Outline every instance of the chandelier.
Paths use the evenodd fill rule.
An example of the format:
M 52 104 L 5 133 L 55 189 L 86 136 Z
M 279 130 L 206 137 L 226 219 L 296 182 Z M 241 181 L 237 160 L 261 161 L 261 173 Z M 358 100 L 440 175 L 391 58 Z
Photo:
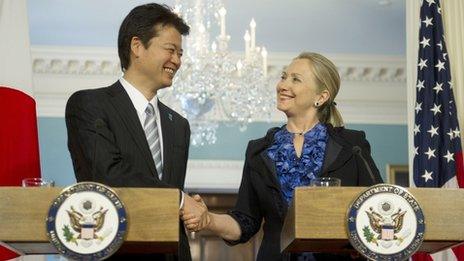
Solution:
M 257 118 L 270 120 L 271 111 L 274 106 L 274 93 L 268 89 L 269 81 L 267 75 L 267 52 L 265 48 L 256 46 L 256 23 L 252 18 L 249 30 L 246 30 L 244 38 L 245 54 L 242 58 L 232 54 L 228 48 L 230 37 L 226 32 L 226 10 L 221 0 L 177 0 L 174 11 L 181 15 L 191 27 L 190 35 L 186 37 L 186 42 L 181 69 L 177 73 L 173 85 L 173 93 L 180 103 L 180 107 L 185 117 L 189 120 L 191 128 L 191 143 L 195 146 L 201 146 L 215 143 L 217 139 L 216 133 L 220 120 L 226 119 L 227 122 L 238 125 L 240 130 L 244 131 L 249 123 Z M 213 38 L 210 31 L 214 25 L 220 27 L 220 34 Z

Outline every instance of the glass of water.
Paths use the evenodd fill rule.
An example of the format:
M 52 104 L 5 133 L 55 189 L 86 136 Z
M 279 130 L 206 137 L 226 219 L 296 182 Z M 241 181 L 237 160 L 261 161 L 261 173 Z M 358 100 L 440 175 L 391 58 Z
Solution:
M 54 187 L 55 183 L 54 181 L 50 180 L 46 180 L 42 178 L 26 178 L 22 180 L 22 187 Z
M 310 186 L 317 187 L 336 187 L 341 186 L 341 181 L 339 178 L 329 177 L 319 177 L 314 179 L 310 182 Z

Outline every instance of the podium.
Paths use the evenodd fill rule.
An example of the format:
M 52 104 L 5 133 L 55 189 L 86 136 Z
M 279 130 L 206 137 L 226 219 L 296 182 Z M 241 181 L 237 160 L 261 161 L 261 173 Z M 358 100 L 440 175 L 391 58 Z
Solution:
M 302 187 L 296 189 L 292 204 L 289 208 L 284 223 L 281 236 L 281 250 L 287 252 L 348 252 L 355 251 L 350 245 L 347 234 L 347 213 L 350 205 L 357 195 L 367 188 L 361 187 Z M 425 218 L 425 235 L 423 243 L 419 250 L 431 253 L 437 252 L 460 244 L 464 242 L 464 190 L 456 189 L 430 188 L 406 188 L 416 199 L 422 208 Z
M 128 223 L 127 231 L 124 243 L 117 253 L 177 253 L 179 238 L 179 193 L 178 189 L 126 188 L 114 188 L 125 207 Z M 63 188 L 32 188 L 10 187 L 0 187 L 0 242 L 25 254 L 48 254 L 57 253 L 56 249 L 49 242 L 46 232 L 46 219 L 51 202 L 60 194 Z

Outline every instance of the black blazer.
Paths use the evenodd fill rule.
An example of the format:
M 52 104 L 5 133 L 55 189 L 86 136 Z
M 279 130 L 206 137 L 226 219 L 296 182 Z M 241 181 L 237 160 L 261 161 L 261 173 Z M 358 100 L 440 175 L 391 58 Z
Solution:
M 281 231 L 288 207 L 282 196 L 274 162 L 267 157 L 267 149 L 272 145 L 275 132 L 280 128 L 274 128 L 269 130 L 265 137 L 250 141 L 248 145 L 242 179 L 237 202 L 235 208 L 228 213 L 239 223 L 242 232 L 241 237 L 238 241 L 231 243 L 241 243 L 246 242 L 259 231 L 262 221 L 264 221 L 263 229 L 264 233 L 263 239 L 258 253 L 257 260 L 281 260 L 285 258 L 280 252 L 280 241 Z M 370 155 L 370 146 L 365 137 L 364 132 L 332 127 L 331 125 L 327 125 L 328 139 L 322 171 L 320 177 L 332 177 L 341 178 L 341 186 L 368 186 L 382 182 L 381 176 Z M 361 158 L 352 152 L 354 146 L 359 146 L 374 175 L 374 181 L 370 176 Z M 327 256 L 320 255 L 321 259 L 327 259 Z
M 97 89 L 78 91 L 71 96 L 67 103 L 65 115 L 68 135 L 68 146 L 71 156 L 77 181 L 96 181 L 114 187 L 159 187 L 183 189 L 186 171 L 190 136 L 190 128 L 187 120 L 161 102 L 158 103 L 161 123 L 163 144 L 163 175 L 161 181 L 158 177 L 155 166 L 144 131 L 132 102 L 121 84 L 118 81 L 109 87 Z M 191 260 L 187 237 L 180 221 L 180 237 L 179 256 L 181 260 Z

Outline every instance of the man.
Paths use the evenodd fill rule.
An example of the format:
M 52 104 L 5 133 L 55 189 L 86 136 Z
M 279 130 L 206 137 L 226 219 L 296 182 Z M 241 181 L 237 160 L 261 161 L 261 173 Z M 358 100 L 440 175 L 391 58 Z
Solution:
M 118 39 L 118 52 L 124 76 L 112 85 L 106 88 L 78 91 L 69 98 L 66 108 L 66 120 L 68 135 L 68 145 L 73 163 L 77 181 L 94 181 L 116 187 L 167 187 L 183 189 L 189 148 L 190 130 L 188 121 L 158 100 L 157 91 L 171 85 L 174 75 L 181 65 L 182 47 L 182 35 L 188 35 L 190 27 L 166 6 L 155 4 L 146 4 L 134 8 L 121 23 Z M 181 225 L 179 252 L 178 260 L 191 260 L 190 251 L 185 231 Z M 183 212 L 202 211 L 203 206 L 188 196 L 182 194 Z

